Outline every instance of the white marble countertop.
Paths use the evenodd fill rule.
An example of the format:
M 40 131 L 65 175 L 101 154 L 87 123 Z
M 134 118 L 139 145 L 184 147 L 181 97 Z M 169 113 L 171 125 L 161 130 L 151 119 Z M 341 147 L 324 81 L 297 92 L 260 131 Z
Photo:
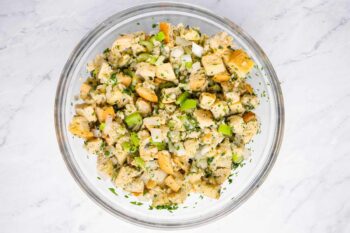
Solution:
M 284 141 L 278 160 L 265 183 L 245 204 L 232 214 L 214 223 L 186 232 L 262 232 L 277 233 L 332 232 L 343 233 L 350 232 L 350 101 L 350 0 L 329 1 L 325 0 L 263 1 L 196 0 L 191 2 L 201 5 L 233 20 L 247 31 L 262 47 L 270 58 L 282 83 L 286 109 L 286 123 Z M 53 233 L 68 232 L 151 232 L 151 230 L 140 228 L 115 218 L 93 203 L 74 182 L 63 162 L 56 141 L 53 118 L 54 95 L 61 70 L 72 49 L 87 32 L 108 16 L 124 8 L 147 1 L 121 1 L 73 0 L 56 1 L 52 0 L 0 0 L 0 7 L 0 181 L 0 232 L 41 232 Z

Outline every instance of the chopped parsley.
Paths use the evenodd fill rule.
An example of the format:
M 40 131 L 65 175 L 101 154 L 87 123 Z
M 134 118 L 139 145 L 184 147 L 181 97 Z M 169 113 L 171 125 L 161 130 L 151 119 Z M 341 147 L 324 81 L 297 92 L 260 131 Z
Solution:
M 141 202 L 133 201 L 129 202 L 134 205 L 140 206 L 144 204 Z
M 114 195 L 118 196 L 118 194 L 115 190 L 114 188 L 108 188 Z
M 178 209 L 178 205 L 176 204 L 169 204 L 165 205 L 157 205 L 155 208 L 158 210 L 167 210 L 171 212 L 172 211 Z

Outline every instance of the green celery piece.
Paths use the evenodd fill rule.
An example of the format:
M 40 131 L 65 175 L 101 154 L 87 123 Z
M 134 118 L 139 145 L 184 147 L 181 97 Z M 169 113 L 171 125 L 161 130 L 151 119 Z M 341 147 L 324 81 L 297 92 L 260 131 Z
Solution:
M 165 39 L 165 35 L 164 32 L 161 31 L 159 32 L 155 35 L 155 40 L 159 41 L 163 41 Z
M 236 164 L 240 164 L 243 160 L 244 159 L 243 156 L 235 153 L 232 155 L 232 161 Z
M 145 169 L 145 161 L 140 157 L 135 157 L 134 160 L 137 166 L 143 169 L 144 167 Z
M 133 113 L 125 118 L 125 120 L 124 120 L 128 127 L 131 128 L 136 127 L 134 126 L 141 125 L 142 123 L 142 117 L 140 113 L 136 112 L 134 113 Z
M 187 69 L 191 69 L 192 67 L 192 62 L 185 62 L 185 66 Z
M 154 47 L 152 42 L 148 41 L 140 41 L 139 44 L 145 46 L 148 52 L 151 52 L 153 50 L 153 46 Z
M 218 132 L 219 132 L 226 136 L 232 136 L 232 131 L 231 127 L 226 124 L 220 124 L 219 129 L 218 127 Z
M 137 133 L 133 132 L 132 131 L 130 138 L 131 143 L 137 147 L 140 145 L 140 139 L 138 137 Z
M 175 103 L 178 104 L 178 105 L 183 103 L 190 95 L 188 92 L 184 92 L 181 94 L 180 95 L 177 99 Z
M 186 111 L 196 108 L 197 104 L 197 101 L 194 99 L 187 99 L 181 103 L 180 106 L 180 110 L 185 111 Z

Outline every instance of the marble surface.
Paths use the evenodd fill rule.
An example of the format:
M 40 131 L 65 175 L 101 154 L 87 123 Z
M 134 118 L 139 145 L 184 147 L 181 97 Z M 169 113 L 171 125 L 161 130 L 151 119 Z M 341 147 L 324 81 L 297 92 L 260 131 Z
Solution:
M 276 164 L 265 183 L 245 204 L 232 214 L 214 223 L 186 232 L 262 232 L 277 233 L 332 232 L 343 233 L 350 232 L 350 114 L 350 0 L 304 0 L 282 1 L 273 0 L 229 1 L 197 0 L 191 2 L 201 5 L 233 20 L 247 31 L 263 48 L 271 60 L 282 83 L 286 109 L 286 126 L 283 146 Z M 52 233 L 69 232 L 151 232 L 152 230 L 140 228 L 115 218 L 94 204 L 77 186 L 67 170 L 59 152 L 54 131 L 53 110 L 56 87 L 62 67 L 76 43 L 91 29 L 108 16 L 131 5 L 140 4 L 146 1 L 49 0 L 0 0 L 0 7 L 0 181 L 0 232 L 48 232 Z

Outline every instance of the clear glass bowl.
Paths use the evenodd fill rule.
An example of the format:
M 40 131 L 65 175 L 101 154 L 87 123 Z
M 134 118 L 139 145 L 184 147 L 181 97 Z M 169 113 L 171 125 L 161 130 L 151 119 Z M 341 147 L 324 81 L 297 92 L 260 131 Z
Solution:
M 262 183 L 271 169 L 275 161 L 281 145 L 284 125 L 284 111 L 282 94 L 279 82 L 272 66 L 267 57 L 257 43 L 240 28 L 232 22 L 209 11 L 193 5 L 174 3 L 153 3 L 129 8 L 110 17 L 86 35 L 76 47 L 69 58 L 62 72 L 56 94 L 55 111 L 55 122 L 57 138 L 61 152 L 68 168 L 74 178 L 87 195 L 105 209 L 114 215 L 133 223 L 154 228 L 184 228 L 196 226 L 212 221 L 230 213 L 248 199 Z M 223 193 L 219 200 L 212 200 L 207 198 L 201 199 L 195 194 L 190 196 L 185 204 L 181 205 L 178 210 L 171 212 L 164 210 L 149 210 L 147 203 L 140 206 L 130 204 L 130 201 L 137 200 L 131 197 L 125 199 L 123 191 L 118 189 L 118 196 L 112 193 L 108 188 L 113 187 L 110 181 L 97 179 L 96 160 L 95 156 L 88 156 L 83 148 L 83 141 L 74 137 L 67 131 L 67 127 L 74 113 L 75 96 L 79 93 L 79 87 L 88 74 L 86 70 L 86 64 L 98 54 L 111 45 L 119 34 L 143 30 L 149 32 L 156 30 L 151 25 L 161 21 L 168 21 L 174 24 L 182 23 L 186 25 L 197 26 L 205 33 L 211 35 L 220 31 L 225 31 L 233 37 L 236 44 L 247 51 L 259 68 L 255 68 L 251 73 L 252 78 L 248 80 L 261 96 L 261 104 L 256 112 L 260 119 L 262 126 L 262 131 L 249 146 L 252 150 L 251 160 L 240 170 L 238 176 L 234 176 L 231 184 L 225 183 Z

